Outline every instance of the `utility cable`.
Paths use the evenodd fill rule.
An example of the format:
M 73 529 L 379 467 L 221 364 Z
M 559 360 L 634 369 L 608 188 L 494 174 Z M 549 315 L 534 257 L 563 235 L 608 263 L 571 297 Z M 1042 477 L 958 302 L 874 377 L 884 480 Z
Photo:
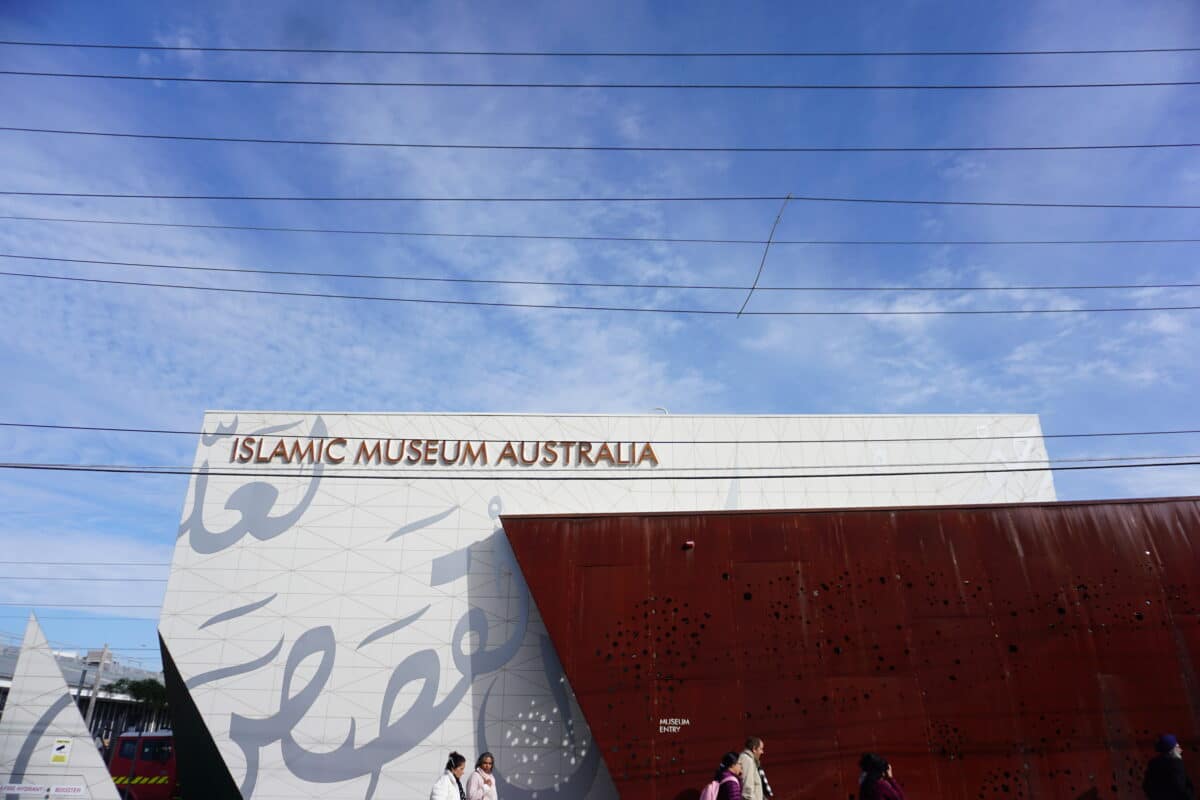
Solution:
M 981 286 L 890 286 L 768 285 L 644 283 L 473 278 L 400 274 L 379 274 L 289 270 L 266 268 L 228 267 L 168 263 L 58 257 L 0 252 L 0 258 L 33 261 L 218 273 L 344 279 L 426 282 L 457 284 L 560 287 L 566 288 L 635 289 L 673 290 L 809 292 L 895 292 L 899 293 L 1048 291 L 1085 290 L 1123 290 L 1200 288 L 1200 283 L 1069 284 L 1048 284 Z
M 1200 52 L 1200 47 L 1115 48 L 998 50 L 980 49 L 872 50 L 811 50 L 755 51 L 719 50 L 679 51 L 634 50 L 616 51 L 594 50 L 482 50 L 460 49 L 379 49 L 207 46 L 86 42 L 60 42 L 17 40 L 0 40 L 0 45 L 21 47 L 182 52 L 348 55 L 457 56 L 566 58 L 788 58 L 866 57 L 925 57 L 1032 56 L 1148 54 Z
M 43 582 L 48 581 L 129 582 L 148 582 L 167 583 L 167 578 L 125 577 L 61 576 L 11 575 L 0 575 L 0 579 L 18 581 L 34 581 Z
M 746 296 L 738 310 L 736 317 L 740 318 L 748 305 L 763 273 L 771 245 L 776 231 L 788 203 L 791 198 L 790 193 L 784 200 L 772 225 L 760 259 L 760 263 L 752 284 L 749 288 Z
M 1200 429 L 1173 429 L 1167 430 L 1118 431 L 1100 432 L 1000 434 L 994 435 L 879 438 L 780 439 L 647 439 L 647 443 L 658 445 L 732 444 L 737 445 L 762 444 L 855 444 L 1024 440 L 1035 439 L 1077 439 L 1193 435 L 1200 434 Z M 6 421 L 0 421 L 0 428 L 14 428 L 84 432 L 125 433 L 186 436 L 191 437 L 227 437 L 257 435 L 251 431 L 241 432 L 151 428 L 44 424 Z M 357 434 L 340 438 L 377 438 L 439 440 L 446 436 L 415 435 L 367 436 Z M 528 444 L 537 440 L 527 440 L 484 438 L 468 438 L 463 441 L 498 443 Z M 281 433 L 268 434 L 275 439 L 308 439 L 312 436 Z M 323 438 L 336 438 L 338 434 L 328 433 Z
M 161 604 L 131 604 L 109 603 L 96 603 L 89 600 L 85 600 L 75 603 L 55 603 L 37 602 L 33 603 L 9 601 L 0 601 L 0 606 L 12 606 L 37 608 L 42 607 L 57 607 L 70 608 L 83 607 L 106 608 L 150 608 L 157 609 L 161 608 Z
M 284 227 L 84 218 L 73 218 L 19 215 L 0 215 L 1 220 L 186 229 L 381 236 L 550 241 L 576 241 L 675 244 L 765 245 L 766 240 L 751 239 L 664 237 L 644 236 L 448 232 L 305 227 Z M 1139 239 L 1106 239 L 1010 240 L 980 239 L 934 240 L 832 240 L 815 239 L 799 240 L 775 239 L 772 245 L 839 246 L 904 246 L 1083 245 L 1152 244 L 1177 244 L 1200 243 L 1200 238 L 1143 238 Z
M 156 567 L 170 566 L 171 562 L 109 562 L 87 561 L 48 561 L 26 560 L 0 560 L 0 565 L 42 565 L 65 566 L 90 566 Z
M 152 616 L 103 613 L 102 617 L 98 611 L 96 615 L 70 614 L 51 616 L 38 613 L 38 621 L 49 620 L 88 620 L 92 621 L 105 620 L 140 621 L 155 622 L 157 618 Z M 15 614 L 8 614 L 0 613 L 0 619 L 9 619 L 28 620 L 28 612 Z M 35 610 L 39 607 L 33 603 L 25 603 L 24 607 Z M 74 606 L 78 608 L 84 606 L 84 602 Z
M 433 143 L 363 141 L 157 134 L 7 126 L 0 126 L 0 131 L 42 134 L 167 141 L 379 148 L 496 151 L 626 152 L 639 153 L 928 153 L 951 152 L 1042 152 L 1176 149 L 1200 147 L 1200 142 L 1165 143 L 1068 145 L 911 146 L 791 146 L 775 145 L 753 146 L 646 146 L 604 145 Z
M 523 310 L 546 310 L 661 314 L 665 315 L 787 317 L 900 317 L 1050 315 L 1097 313 L 1135 313 L 1200 310 L 1200 306 L 1188 305 L 1160 306 L 1131 306 L 1064 308 L 865 310 L 736 311 L 725 309 L 679 308 L 643 306 L 531 303 L 454 299 L 419 298 L 375 295 L 358 295 L 324 292 L 312 292 L 208 286 L 92 278 L 5 271 L 0 271 L 0 276 L 99 285 L 210 292 L 215 293 L 256 295 L 354 301 L 477 307 Z
M 829 473 L 782 473 L 756 477 L 779 479 L 881 478 L 1102 470 L 1200 466 L 1200 460 L 1138 463 L 1090 464 L 1063 466 L 1033 466 L 971 470 L 939 470 Z M 0 469 L 19 471 L 64 472 L 104 474 L 201 476 L 212 477 L 259 478 L 265 477 L 314 479 L 313 474 L 296 471 L 280 471 L 223 469 L 159 468 L 130 465 L 99 465 L 53 464 L 25 462 L 0 462 Z M 538 474 L 497 474 L 493 472 L 482 472 L 472 476 L 459 475 L 457 479 L 471 479 L 491 481 L 551 481 L 568 482 L 591 481 L 652 481 L 656 480 L 705 481 L 747 478 L 746 473 L 735 470 L 724 474 L 663 475 L 634 469 L 616 471 L 624 474 L 587 475 L 574 472 L 569 476 Z M 321 479 L 418 481 L 423 480 L 445 480 L 447 475 L 437 470 L 420 473 L 390 474 L 385 469 L 375 473 L 341 474 L 331 471 L 316 477 Z
M 789 195 L 760 194 L 756 195 L 594 196 L 552 196 L 530 195 L 496 196 L 437 195 L 386 195 L 364 196 L 329 195 L 282 195 L 174 194 L 0 190 L 0 195 L 7 196 L 94 199 L 143 199 L 166 200 L 316 202 L 502 203 L 617 203 L 780 202 L 786 200 L 790 202 L 939 206 L 1098 209 L 1189 210 L 1200 209 L 1200 204 L 1166 203 L 1107 203 L 1020 201 L 996 201 Z
M 985 84 L 849 84 L 827 83 L 709 83 L 581 82 L 405 81 L 337 80 L 206 77 L 163 75 L 141 75 L 118 73 L 100 73 L 0 70 L 0 75 L 21 77 L 200 84 L 348 87 L 401 88 L 536 89 L 594 90 L 599 89 L 624 90 L 781 91 L 934 91 L 1084 89 L 1179 87 L 1200 85 L 1200 80 L 1109 82 L 1005 83 Z
M 740 477 L 759 479 L 776 478 L 778 470 L 887 469 L 930 467 L 1044 465 L 1048 464 L 1187 460 L 1200 459 L 1200 454 L 1182 454 L 1064 457 L 1057 458 L 1041 457 L 1013 458 L 999 460 L 965 461 L 900 462 L 887 464 L 871 463 L 787 464 L 779 465 L 733 466 L 729 465 L 707 466 L 657 467 L 655 472 L 671 472 L 668 477 L 678 477 L 680 473 L 696 474 L 719 473 L 716 477 L 726 477 L 729 470 L 736 469 Z M 337 475 L 342 478 L 369 477 L 382 470 L 399 479 L 426 473 L 427 469 L 408 465 L 368 464 L 364 466 L 341 466 Z M 437 466 L 439 475 L 448 479 L 478 479 L 483 468 Z M 578 466 L 549 467 L 537 464 L 536 472 L 541 475 L 580 475 Z M 588 475 L 619 473 L 627 474 L 636 467 L 604 467 L 590 466 L 585 469 Z M 194 469 L 189 465 L 137 465 L 141 468 L 163 472 Z M 311 478 L 310 463 L 304 463 L 295 467 L 288 473 L 293 477 Z M 107 468 L 122 465 L 62 463 L 42 463 L 48 467 L 62 466 Z M 494 471 L 508 468 L 491 465 Z M 282 466 L 273 466 L 277 469 L 287 469 Z M 260 468 L 256 463 L 250 469 Z
M 1200 283 L 1073 284 L 1043 284 L 988 286 L 832 286 L 825 285 L 751 286 L 731 284 L 692 284 L 561 281 L 522 279 L 492 279 L 396 274 L 347 273 L 323 271 L 303 271 L 262 268 L 224 267 L 181 264 L 40 256 L 0 252 L 0 258 L 23 260 L 219 273 L 372 280 L 383 280 L 463 284 L 597 288 L 681 290 L 744 291 L 752 288 L 757 291 L 832 292 L 977 292 L 1157 289 L 1200 288 Z

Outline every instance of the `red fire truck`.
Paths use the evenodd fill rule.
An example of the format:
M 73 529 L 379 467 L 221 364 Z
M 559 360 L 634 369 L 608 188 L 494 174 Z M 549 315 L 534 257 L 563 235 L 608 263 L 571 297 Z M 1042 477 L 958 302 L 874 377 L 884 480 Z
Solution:
M 173 737 L 171 730 L 161 730 L 153 732 L 141 732 L 131 731 L 121 734 L 115 743 L 109 765 L 110 774 L 123 800 L 179 800 L 179 795 Z

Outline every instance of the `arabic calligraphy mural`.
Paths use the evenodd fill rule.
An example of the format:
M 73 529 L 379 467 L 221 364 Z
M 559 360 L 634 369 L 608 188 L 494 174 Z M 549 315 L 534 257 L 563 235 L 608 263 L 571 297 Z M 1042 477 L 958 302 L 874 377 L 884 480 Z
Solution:
M 491 530 L 478 540 L 435 556 L 428 565 L 428 585 L 431 590 L 465 581 L 489 587 L 478 602 L 470 602 L 454 623 L 447 653 L 433 647 L 411 648 L 391 669 L 375 715 L 350 716 L 344 736 L 316 747 L 295 732 L 332 685 L 341 650 L 394 652 L 388 641 L 425 617 L 433 605 L 426 604 L 397 619 L 386 619 L 353 646 L 341 641 L 333 624 L 314 625 L 294 636 L 280 637 L 258 657 L 190 675 L 185 684 L 191 690 L 265 670 L 277 672 L 278 691 L 268 715 L 228 712 L 228 737 L 245 759 L 239 789 L 250 800 L 264 779 L 264 752 L 277 746 L 284 766 L 293 777 L 310 784 L 341 784 L 366 778 L 363 800 L 373 799 L 385 771 L 432 736 L 465 703 L 476 706 L 473 742 L 462 742 L 460 749 L 497 753 L 496 775 L 502 796 L 516 800 L 550 797 L 566 800 L 594 796 L 600 761 L 547 636 L 530 628 L 537 615 L 501 526 L 502 498 L 493 495 L 485 508 Z M 264 543 L 286 545 L 287 534 L 310 512 L 322 488 L 325 465 L 315 464 L 306 477 L 299 499 L 285 506 L 277 486 L 266 480 L 250 480 L 227 492 L 222 509 L 236 518 L 219 525 L 209 523 L 205 513 L 221 507 L 205 461 L 200 465 L 188 510 L 178 534 L 190 552 L 207 557 Z M 502 707 L 503 669 L 535 652 L 542 690 L 520 692 L 529 707 L 507 716 Z M 276 611 L 277 591 L 207 616 L 196 628 L 218 631 L 231 623 L 252 621 L 266 631 L 272 627 L 261 615 Z M 395 547 L 427 533 L 460 509 L 455 504 L 404 523 L 381 539 Z M 236 421 L 219 429 L 205 445 L 238 434 Z M 326 436 L 326 424 L 318 417 L 307 436 Z M 506 731 L 497 738 L 486 723 L 499 718 Z M 292 430 L 298 425 L 274 425 L 269 430 Z M 547 751 L 559 750 L 557 759 L 547 757 Z

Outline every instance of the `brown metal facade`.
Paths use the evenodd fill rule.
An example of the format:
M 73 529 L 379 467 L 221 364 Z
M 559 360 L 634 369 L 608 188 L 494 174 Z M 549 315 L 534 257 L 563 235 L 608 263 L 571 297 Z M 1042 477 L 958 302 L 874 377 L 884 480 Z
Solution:
M 857 795 L 858 756 L 868 750 L 887 756 L 911 798 L 1140 798 L 1142 770 L 1158 732 L 1175 732 L 1186 747 L 1200 744 L 1200 498 L 997 506 L 564 517 L 504 517 L 504 527 L 589 725 L 622 798 L 694 798 L 726 750 L 739 750 L 747 734 L 765 739 L 764 765 L 777 798 L 852 798 Z M 1185 762 L 1195 778 L 1200 758 L 1185 751 Z

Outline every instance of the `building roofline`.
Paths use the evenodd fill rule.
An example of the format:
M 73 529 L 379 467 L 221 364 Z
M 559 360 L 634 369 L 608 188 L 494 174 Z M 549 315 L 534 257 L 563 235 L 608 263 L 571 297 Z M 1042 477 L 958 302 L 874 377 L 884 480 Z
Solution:
M 502 514 L 501 521 L 545 520 L 556 519 L 576 521 L 591 519 L 612 519 L 638 517 L 662 517 L 673 518 L 707 516 L 747 516 L 846 513 L 886 513 L 890 512 L 1006 509 L 1083 507 L 1101 505 L 1138 505 L 1172 503 L 1200 503 L 1200 496 L 1177 496 L 1169 497 L 1096 499 L 1090 500 L 1065 500 L 997 503 L 891 506 L 873 506 L 771 509 L 719 509 L 704 511 L 618 512 L 596 513 Z
M 451 411 L 438 412 L 418 411 L 374 411 L 207 409 L 204 414 L 301 415 L 378 416 L 538 418 L 545 419 L 563 418 L 660 419 L 912 419 L 947 418 L 983 418 L 1012 417 L 1035 418 L 1039 416 L 1036 412 L 927 413 L 911 414 L 892 413 L 874 414 L 762 414 L 756 413 L 738 414 L 732 413 L 710 414 L 658 414 L 650 412 L 638 413 L 578 413 Z

